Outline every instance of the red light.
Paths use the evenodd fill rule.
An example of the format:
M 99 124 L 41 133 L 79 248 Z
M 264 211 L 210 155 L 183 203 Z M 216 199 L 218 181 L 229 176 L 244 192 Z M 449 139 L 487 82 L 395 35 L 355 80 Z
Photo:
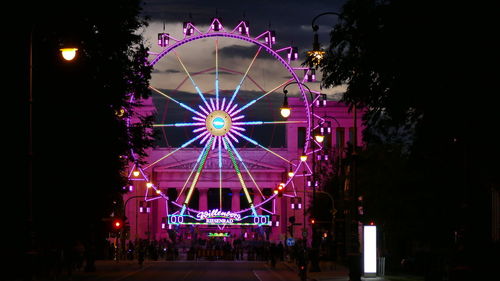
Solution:
M 114 219 L 112 226 L 113 224 L 114 229 L 118 229 L 117 230 L 122 228 L 123 224 L 121 220 L 117 219 L 115 221 Z
M 280 191 L 284 189 L 285 188 L 281 185 L 279 186 L 278 187 L 279 192 Z
M 369 223 L 372 227 L 374 224 L 374 222 L 372 221 Z

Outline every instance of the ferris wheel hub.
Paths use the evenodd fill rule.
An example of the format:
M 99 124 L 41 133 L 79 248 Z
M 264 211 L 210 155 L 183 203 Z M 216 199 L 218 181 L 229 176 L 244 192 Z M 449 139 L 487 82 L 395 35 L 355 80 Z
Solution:
M 232 125 L 232 121 L 230 115 L 226 112 L 221 110 L 218 110 L 211 112 L 207 117 L 205 121 L 206 127 L 207 129 L 212 135 L 217 136 L 222 136 L 226 134 L 230 130 Z

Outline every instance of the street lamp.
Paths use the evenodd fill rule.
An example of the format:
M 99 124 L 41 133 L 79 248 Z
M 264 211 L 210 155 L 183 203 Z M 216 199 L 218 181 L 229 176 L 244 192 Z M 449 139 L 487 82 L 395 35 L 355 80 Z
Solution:
M 28 248 L 28 254 L 31 255 L 35 254 L 36 245 L 35 244 L 35 235 L 33 201 L 33 188 L 34 176 L 33 172 L 34 164 L 33 137 L 33 106 L 34 102 L 33 95 L 33 41 L 35 30 L 34 26 L 31 26 L 29 34 L 28 45 L 28 121 L 28 146 L 27 150 L 28 158 L 28 167 L 27 198 L 28 204 L 27 223 L 27 227 L 29 235 Z M 69 58 L 67 47 L 60 50 L 61 54 L 66 61 L 65 55 Z M 73 59 L 76 55 L 76 48 L 69 48 L 74 50 Z
M 286 89 L 289 85 L 293 84 L 297 84 L 305 88 L 309 92 L 311 100 L 311 128 L 314 137 L 307 140 L 311 142 L 312 154 L 312 184 L 313 192 L 311 208 L 313 218 L 316 214 L 316 206 L 315 202 L 316 196 L 317 178 L 316 180 L 315 151 L 314 142 L 316 141 L 319 145 L 324 139 L 324 135 L 320 134 L 319 130 L 315 130 L 314 117 L 315 119 L 314 112 L 315 102 L 316 98 L 310 88 L 306 85 L 300 82 L 294 81 L 289 83 L 284 86 L 283 91 L 285 95 L 288 93 Z M 315 231 L 315 225 L 311 223 L 311 231 L 312 239 L 311 244 L 313 252 L 314 252 L 311 256 L 312 261 L 311 266 L 311 271 L 319 271 L 319 264 L 316 262 L 317 260 L 315 255 L 319 253 L 317 242 Z M 307 161 L 307 155 L 303 155 L 299 157 L 301 161 Z M 306 184 L 304 184 L 304 191 L 306 187 Z
M 317 68 L 320 64 L 323 58 L 324 58 L 325 52 L 320 46 L 317 30 L 319 29 L 319 26 L 315 24 L 315 21 L 320 17 L 326 15 L 334 15 L 338 17 L 338 18 L 342 18 L 340 14 L 335 12 L 326 12 L 320 14 L 313 18 L 311 25 L 314 33 L 313 42 L 313 48 L 312 50 L 307 52 L 308 57 L 310 65 L 310 68 L 313 68 L 313 66 Z
M 308 53 L 308 60 L 310 71 L 318 67 L 321 63 L 325 53 L 320 47 L 317 31 L 320 27 L 314 23 L 320 17 L 326 15 L 335 15 L 341 20 L 343 16 L 335 12 L 326 12 L 320 14 L 313 18 L 311 25 L 314 33 L 313 42 L 313 50 Z M 358 259 L 359 251 L 359 247 L 355 241 L 348 250 L 350 254 L 349 268 L 350 270 L 350 279 L 353 281 L 361 280 L 361 274 L 359 269 L 360 265 L 360 260 Z M 352 168 L 350 186 L 351 184 L 350 192 L 352 195 L 356 195 L 356 168 L 355 159 L 357 152 L 357 111 L 356 106 L 354 106 L 354 139 L 351 163 Z M 346 228 L 347 225 L 351 226 L 352 234 L 357 239 L 358 234 L 357 227 L 358 226 L 352 227 L 350 223 L 351 218 L 350 215 L 355 210 L 349 210 L 347 219 L 346 220 Z M 338 123 L 334 117 L 334 120 Z
M 288 104 L 288 100 L 287 95 L 288 91 L 284 90 L 284 99 L 282 107 L 280 109 L 280 115 L 281 113 L 282 117 L 287 118 L 289 117 L 291 113 L 291 109 Z

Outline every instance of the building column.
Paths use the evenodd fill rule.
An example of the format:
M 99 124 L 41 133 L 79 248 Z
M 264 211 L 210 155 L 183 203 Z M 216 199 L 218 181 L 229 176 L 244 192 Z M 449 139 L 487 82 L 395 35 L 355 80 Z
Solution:
M 254 206 L 255 206 L 261 203 L 262 202 L 262 198 L 259 192 L 257 192 L 259 191 L 255 192 L 253 198 L 253 202 Z M 256 212 L 260 215 L 261 214 L 261 210 L 258 208 L 256 208 Z
M 240 208 L 240 189 L 231 189 L 232 195 L 231 210 L 234 212 L 238 211 Z
M 208 189 L 198 189 L 199 193 L 199 210 L 206 211 L 208 207 Z

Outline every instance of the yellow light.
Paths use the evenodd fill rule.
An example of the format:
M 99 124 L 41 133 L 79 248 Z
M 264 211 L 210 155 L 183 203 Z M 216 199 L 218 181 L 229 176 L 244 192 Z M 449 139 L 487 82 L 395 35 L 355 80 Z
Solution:
M 133 172 L 133 176 L 136 177 L 137 177 L 141 174 L 140 173 L 138 170 L 134 170 Z
M 146 187 L 149 188 L 150 188 L 154 185 L 150 182 L 148 182 L 147 184 L 146 182 Z
M 76 56 L 77 48 L 64 48 L 60 49 L 62 55 L 65 60 L 69 61 L 73 60 Z
M 301 161 L 304 162 L 307 160 L 307 155 L 301 155 L 300 158 Z
M 161 194 L 161 190 L 157 189 L 159 190 L 156 190 L 156 194 Z
M 312 62 L 316 65 L 319 65 L 324 57 L 324 56 L 326 52 L 321 50 L 314 50 L 312 51 L 308 51 L 307 54 L 310 58 Z
M 291 108 L 287 107 L 281 107 L 280 109 L 280 113 L 282 117 L 287 118 L 290 116 L 291 112 Z
M 288 176 L 291 177 L 295 176 L 294 175 L 294 172 L 290 171 L 289 173 L 288 171 Z
M 315 135 L 315 139 L 317 142 L 322 143 L 324 140 L 324 136 L 319 134 L 317 135 Z

